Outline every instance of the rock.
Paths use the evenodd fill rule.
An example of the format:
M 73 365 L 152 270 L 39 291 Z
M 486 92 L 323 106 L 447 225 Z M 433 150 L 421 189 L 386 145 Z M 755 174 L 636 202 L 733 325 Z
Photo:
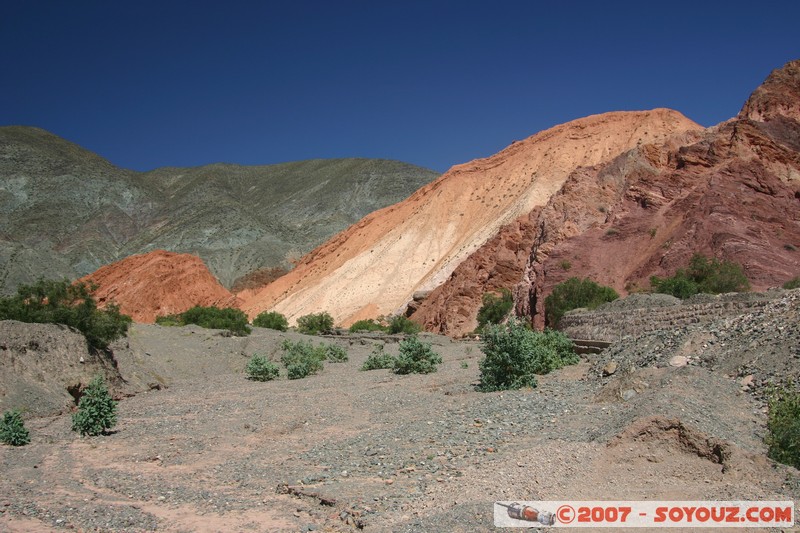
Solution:
M 612 360 L 605 365 L 602 370 L 602 375 L 605 377 L 610 376 L 616 373 L 618 366 L 617 362 Z
M 740 382 L 741 387 L 743 390 L 747 390 L 753 386 L 754 377 L 755 376 L 751 374 L 742 378 Z
M 687 366 L 689 361 L 688 357 L 684 356 L 678 356 L 673 356 L 669 361 L 669 365 L 673 367 L 682 367 Z

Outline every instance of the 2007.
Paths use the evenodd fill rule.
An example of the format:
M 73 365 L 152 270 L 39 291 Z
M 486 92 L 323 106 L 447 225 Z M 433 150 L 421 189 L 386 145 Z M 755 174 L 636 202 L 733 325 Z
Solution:
M 631 507 L 579 507 L 577 511 L 577 521 L 588 523 L 613 522 L 625 522 L 632 509 Z

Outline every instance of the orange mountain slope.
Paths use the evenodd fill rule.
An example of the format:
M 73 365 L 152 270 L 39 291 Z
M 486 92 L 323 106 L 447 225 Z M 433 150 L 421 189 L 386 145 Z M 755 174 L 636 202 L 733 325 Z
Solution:
M 80 280 L 94 282 L 98 287 L 95 296 L 100 306 L 110 302 L 116 302 L 124 314 L 129 314 L 136 322 L 153 322 L 157 316 L 180 313 L 196 305 L 224 307 L 237 307 L 239 302 L 211 273 L 199 257 L 189 254 L 181 254 L 157 250 L 145 254 L 130 256 L 122 260 L 104 266 Z
M 704 129 L 674 110 L 658 109 L 641 112 L 616 112 L 582 118 L 547 130 L 515 143 L 494 156 L 457 166 L 404 201 L 371 214 L 305 256 L 294 270 L 265 287 L 241 292 L 242 307 L 251 317 L 270 308 L 285 314 L 291 321 L 304 314 L 328 310 L 339 324 L 347 325 L 358 319 L 403 311 L 415 291 L 433 289 L 445 282 L 459 265 L 499 232 L 500 228 L 548 203 L 576 169 L 607 163 L 626 151 L 644 144 L 662 143 L 672 136 L 698 134 Z

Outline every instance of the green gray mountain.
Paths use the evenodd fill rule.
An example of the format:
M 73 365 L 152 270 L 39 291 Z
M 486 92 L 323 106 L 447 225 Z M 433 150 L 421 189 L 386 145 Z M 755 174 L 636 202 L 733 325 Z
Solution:
M 372 211 L 400 201 L 438 176 L 436 172 L 397 161 L 370 159 L 315 160 L 263 166 L 216 164 L 191 168 L 162 168 L 144 173 L 118 168 L 98 155 L 37 127 L 0 127 L 0 293 L 12 293 L 19 284 L 35 281 L 39 276 L 75 278 L 92 272 L 101 266 L 133 254 L 160 249 L 198 254 L 223 284 L 229 287 L 238 279 L 258 269 L 291 269 L 291 262 Z

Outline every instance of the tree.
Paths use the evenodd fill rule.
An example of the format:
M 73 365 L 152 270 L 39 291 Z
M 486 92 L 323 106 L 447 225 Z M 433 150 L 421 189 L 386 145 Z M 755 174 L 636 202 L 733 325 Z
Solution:
M 573 277 L 562 283 L 555 286 L 552 292 L 545 300 L 546 322 L 552 328 L 557 327 L 560 320 L 566 312 L 574 309 L 583 308 L 593 309 L 604 303 L 615 300 L 620 297 L 613 288 L 601 285 L 587 278 L 582 280 L 577 277 Z
M 299 317 L 297 321 L 298 332 L 310 335 L 324 334 L 333 333 L 334 319 L 329 313 L 325 312 L 320 312 L 322 313 L 310 314 Z
M 478 328 L 480 330 L 485 326 L 489 324 L 499 324 L 507 317 L 513 306 L 513 297 L 511 291 L 506 288 L 501 288 L 499 295 L 492 293 L 484 293 L 482 300 L 482 305 L 477 314 Z
M 273 311 L 266 311 L 259 314 L 253 321 L 253 326 L 281 331 L 286 331 L 288 328 L 288 320 L 283 314 Z
M 103 310 L 98 309 L 92 293 L 97 287 L 83 282 L 71 283 L 67 280 L 47 280 L 41 279 L 34 284 L 20 286 L 15 296 L 0 298 L 0 320 L 16 320 L 29 323 L 53 323 L 62 324 L 75 328 L 83 334 L 90 348 L 95 349 L 106 349 L 109 343 L 126 334 L 132 321 L 129 316 L 121 314 L 119 308 L 112 303 Z

